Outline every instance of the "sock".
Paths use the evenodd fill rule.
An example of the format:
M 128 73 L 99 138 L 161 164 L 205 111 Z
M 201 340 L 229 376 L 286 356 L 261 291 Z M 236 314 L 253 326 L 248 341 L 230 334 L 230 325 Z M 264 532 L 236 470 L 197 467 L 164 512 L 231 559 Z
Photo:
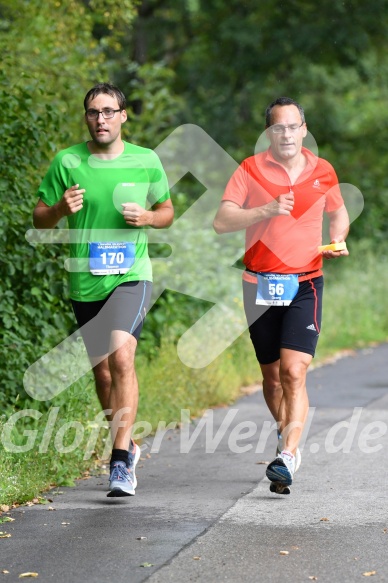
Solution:
M 116 462 L 120 461 L 125 463 L 127 466 L 128 462 L 128 452 L 127 450 L 119 449 L 112 449 L 112 453 L 110 462 L 110 466 L 111 466 Z

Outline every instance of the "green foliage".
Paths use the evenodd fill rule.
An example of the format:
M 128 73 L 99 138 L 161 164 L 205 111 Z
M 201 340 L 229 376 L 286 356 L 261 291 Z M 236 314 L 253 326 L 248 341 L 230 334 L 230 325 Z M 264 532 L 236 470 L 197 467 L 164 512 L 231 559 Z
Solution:
M 43 114 L 36 114 L 30 92 L 30 79 L 25 75 L 18 84 L 14 83 L 12 95 L 6 90 L 3 72 L 1 76 L 0 102 L 4 117 L 3 122 L 4 138 L 0 146 L 0 181 L 2 196 L 2 212 L 0 218 L 0 230 L 2 242 L 2 252 L 0 266 L 0 337 L 3 350 L 3 370 L 0 381 L 0 393 L 3 407 L 7 402 L 12 403 L 17 394 L 22 394 L 22 376 L 24 371 L 37 355 L 49 347 L 58 337 L 58 330 L 68 328 L 68 312 L 65 308 L 61 296 L 63 285 L 63 269 L 58 259 L 58 248 L 52 247 L 46 252 L 37 252 L 26 242 L 25 235 L 31 224 L 31 207 L 28 201 L 35 187 L 35 171 L 46 161 L 45 150 L 41 147 L 46 141 L 46 123 L 56 124 L 59 118 L 48 103 Z M 49 301 L 52 306 L 50 310 L 45 307 Z
M 48 102 L 59 115 L 57 119 L 58 125 L 53 124 L 50 118 L 46 120 L 48 134 L 42 145 L 45 151 L 49 145 L 53 151 L 81 140 L 85 136 L 82 100 L 88 89 L 97 82 L 109 80 L 110 71 L 107 61 L 107 50 L 112 58 L 121 49 L 120 38 L 134 16 L 134 0 L 94 0 L 88 4 L 80 0 L 48 0 L 44 2 L 37 0 L 16 0 L 12 3 L 4 3 L 0 1 L 0 12 L 3 16 L 3 30 L 0 39 L 0 46 L 2 57 L 2 68 L 7 77 L 7 86 L 12 88 L 20 82 L 21 76 L 28 75 L 30 81 L 28 89 L 32 100 L 32 115 L 45 115 Z
M 380 240 L 387 236 L 387 206 L 386 149 L 383 144 L 385 127 L 388 123 L 385 104 L 388 88 L 386 53 L 388 16 L 388 0 L 380 0 L 374 4 L 373 11 L 361 0 L 354 0 L 337 3 L 325 0 L 318 5 L 312 0 L 272 2 L 268 0 L 258 3 L 253 0 L 224 2 L 179 1 L 173 9 L 167 1 L 151 0 L 142 4 L 133 30 L 128 37 L 129 45 L 142 64 L 163 62 L 175 75 L 171 91 L 184 101 L 180 122 L 199 124 L 238 161 L 253 153 L 257 139 L 264 129 L 264 111 L 269 102 L 281 95 L 287 95 L 301 102 L 305 107 L 308 126 L 319 146 L 319 153 L 329 159 L 337 170 L 340 182 L 352 183 L 361 190 L 366 202 L 364 212 L 352 229 L 357 237 L 365 236 Z
M 112 0 L 104 3 L 99 0 L 87 5 L 80 0 L 50 0 L 43 2 L 36 0 L 16 0 L 12 4 L 0 2 L 1 25 L 0 48 L 3 60 L 0 75 L 0 106 L 2 113 L 3 138 L 0 147 L 0 194 L 2 205 L 0 224 L 2 247 L 0 270 L 0 337 L 3 353 L 2 361 L 3 369 L 0 381 L 0 402 L 3 408 L 19 397 L 18 405 L 23 406 L 25 398 L 22 381 L 26 368 L 65 337 L 74 325 L 69 305 L 65 301 L 66 277 L 63 265 L 66 249 L 53 245 L 42 246 L 34 248 L 26 242 L 26 233 L 32 226 L 32 210 L 36 203 L 35 193 L 53 154 L 62 147 L 81 140 L 84 133 L 82 119 L 82 100 L 85 93 L 93 83 L 108 77 L 104 47 L 109 44 L 111 52 L 118 38 L 134 15 L 133 2 Z M 105 22 L 104 36 L 94 37 L 94 27 Z M 119 12 L 125 7 L 125 17 Z M 106 10 L 101 12 L 103 3 Z
M 178 123 L 178 115 L 182 107 L 182 99 L 173 93 L 172 87 L 175 79 L 175 73 L 162 63 L 152 63 L 139 66 L 133 64 L 130 68 L 132 78 L 129 83 L 129 93 L 131 102 L 137 104 L 138 114 L 131 115 L 128 125 L 124 127 L 123 134 L 124 138 L 144 146 L 154 148 L 170 133 L 172 128 Z

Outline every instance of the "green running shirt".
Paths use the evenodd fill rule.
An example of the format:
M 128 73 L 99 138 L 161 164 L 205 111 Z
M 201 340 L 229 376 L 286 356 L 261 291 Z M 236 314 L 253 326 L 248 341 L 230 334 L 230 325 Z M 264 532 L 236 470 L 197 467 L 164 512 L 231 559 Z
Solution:
M 148 241 L 146 228 L 136 228 L 126 224 L 122 214 L 122 203 L 135 202 L 147 209 L 157 203 L 162 203 L 170 198 L 167 178 L 159 158 L 154 151 L 124 141 L 124 150 L 121 155 L 111 160 L 103 160 L 89 152 L 86 142 L 62 150 L 56 155 L 43 180 L 37 194 L 46 205 L 52 206 L 60 200 L 67 189 L 76 184 L 85 189 L 83 207 L 80 211 L 67 217 L 70 234 L 70 258 L 65 265 L 69 272 L 70 298 L 79 301 L 94 301 L 103 299 L 108 295 L 120 284 L 127 281 L 147 280 L 152 282 L 152 268 L 148 253 Z M 104 242 L 132 243 L 135 250 L 135 261 L 127 273 L 101 275 L 93 275 L 90 271 L 89 262 L 90 244 Z

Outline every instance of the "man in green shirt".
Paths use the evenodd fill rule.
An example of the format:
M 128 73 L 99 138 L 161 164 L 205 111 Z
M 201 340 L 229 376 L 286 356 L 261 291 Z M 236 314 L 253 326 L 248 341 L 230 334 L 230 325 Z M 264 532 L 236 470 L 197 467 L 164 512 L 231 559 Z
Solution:
M 39 199 L 33 214 L 34 227 L 41 229 L 53 229 L 63 217 L 67 217 L 70 235 L 70 257 L 66 266 L 69 272 L 70 298 L 93 368 L 97 393 L 102 407 L 111 423 L 113 447 L 110 465 L 109 497 L 134 495 L 136 484 L 135 467 L 140 455 L 140 448 L 131 439 L 131 430 L 136 418 L 138 399 L 138 386 L 134 362 L 137 343 L 150 299 L 152 283 L 152 271 L 148 251 L 146 227 L 161 228 L 171 225 L 174 213 L 169 193 L 167 179 L 159 159 L 153 151 L 122 141 L 121 126 L 127 119 L 125 95 L 117 87 L 102 82 L 90 89 L 84 98 L 85 120 L 91 137 L 90 141 L 67 148 L 56 155 L 38 191 Z

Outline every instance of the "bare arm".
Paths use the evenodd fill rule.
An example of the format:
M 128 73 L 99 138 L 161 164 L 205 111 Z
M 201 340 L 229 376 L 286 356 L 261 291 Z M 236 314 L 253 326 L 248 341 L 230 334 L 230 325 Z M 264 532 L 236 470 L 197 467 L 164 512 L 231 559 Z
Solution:
M 55 204 L 53 206 L 49 206 L 40 199 L 39 200 L 33 212 L 33 223 L 36 228 L 41 229 L 47 229 L 54 228 L 57 224 L 64 216 L 68 216 L 77 212 L 82 209 L 83 203 L 83 195 L 86 189 L 79 189 L 79 185 L 77 184 L 66 190 L 62 198 Z
M 123 210 L 123 214 L 125 221 L 128 225 L 139 227 L 146 226 L 150 226 L 154 228 L 164 228 L 170 226 L 172 223 L 174 215 L 174 211 L 172 203 L 170 199 L 163 202 L 155 204 L 150 210 L 146 210 L 136 203 L 126 203 L 122 204 Z
M 294 202 L 294 194 L 290 191 L 289 193 L 281 195 L 268 204 L 262 206 L 249 209 L 242 208 L 237 204 L 231 201 L 222 201 L 213 223 L 213 227 L 218 234 L 242 230 L 254 224 L 280 215 L 289 216 L 293 210 Z
M 332 243 L 341 242 L 345 241 L 349 231 L 349 218 L 348 213 L 344 205 L 337 210 L 328 214 L 329 220 L 329 228 L 330 238 Z M 350 254 L 347 249 L 340 251 L 326 251 L 321 254 L 327 259 L 333 258 L 341 256 L 346 256 Z

